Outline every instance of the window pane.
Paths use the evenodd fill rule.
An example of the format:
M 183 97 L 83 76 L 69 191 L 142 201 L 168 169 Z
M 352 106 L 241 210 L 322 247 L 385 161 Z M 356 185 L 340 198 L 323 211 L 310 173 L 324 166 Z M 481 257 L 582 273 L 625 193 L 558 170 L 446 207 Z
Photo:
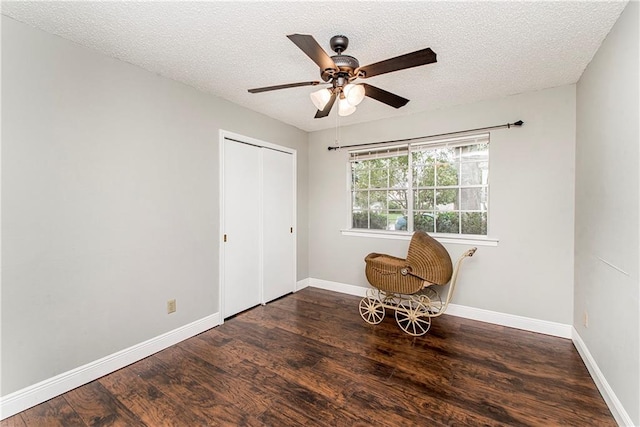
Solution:
M 366 167 L 365 162 L 358 162 L 356 163 L 352 163 L 352 179 L 355 189 L 367 189 L 369 186 L 369 169 Z
M 388 210 L 405 210 L 408 208 L 407 201 L 407 190 L 389 190 L 388 193 Z
M 415 183 L 414 187 L 433 187 L 435 184 L 435 169 L 434 165 L 422 166 L 414 166 L 413 171 L 414 183 Z
M 435 186 L 435 156 L 433 152 L 429 151 L 417 151 L 412 153 L 413 171 L 414 187 L 420 187 Z
M 386 189 L 381 191 L 370 191 L 369 196 L 369 209 L 373 211 L 379 212 L 387 210 L 387 193 Z
M 459 212 L 439 212 L 436 217 L 436 232 L 441 233 L 459 233 Z
M 461 147 L 462 153 L 461 152 L 462 161 L 487 161 L 489 158 L 489 149 L 488 144 L 479 144 Z
M 365 160 L 365 161 L 370 169 L 383 169 L 388 168 L 389 164 L 389 159 L 387 158 L 373 158 L 375 159 L 371 159 Z
M 414 208 L 417 210 L 434 210 L 434 192 L 433 188 L 428 190 L 414 190 Z
M 435 201 L 436 209 L 440 211 L 449 211 L 453 210 L 458 209 L 458 189 L 436 189 L 435 193 L 436 197 Z
M 368 227 L 368 213 L 367 211 L 361 212 L 353 212 L 352 215 L 352 228 L 362 228 L 367 229 Z
M 388 188 L 389 184 L 388 177 L 389 179 L 389 170 L 385 168 L 386 169 L 372 169 L 370 172 L 370 188 Z
M 414 230 L 418 231 L 423 231 L 429 233 L 434 233 L 434 212 L 416 212 L 414 215 Z
M 386 230 L 387 228 L 387 215 L 374 212 L 370 212 L 370 229 L 381 229 Z
M 459 158 L 458 156 L 459 148 L 441 148 L 436 150 L 437 161 L 436 176 L 436 185 L 441 186 L 451 186 L 458 185 L 458 178 Z
M 413 164 L 418 165 L 431 165 L 435 164 L 436 155 L 434 150 L 423 149 L 425 150 L 417 150 L 412 152 L 412 160 Z
M 368 191 L 355 191 L 353 193 L 352 206 L 353 210 L 360 210 L 368 208 L 369 204 L 368 197 Z
M 363 211 L 361 212 L 353 212 L 352 217 L 352 228 L 375 229 L 387 229 L 387 215 L 368 211 Z
M 435 156 L 437 163 L 454 163 L 459 162 L 459 147 L 439 147 L 441 148 L 436 148 L 429 151 Z
M 488 180 L 488 162 L 471 162 L 467 163 L 461 163 L 461 185 L 486 185 Z
M 462 218 L 462 233 L 464 234 L 487 235 L 487 216 L 486 212 L 464 212 L 461 214 Z
M 387 223 L 387 230 L 407 230 L 406 212 L 398 211 L 390 211 L 387 217 L 388 222 Z
M 407 229 L 407 211 L 403 212 L 398 216 L 396 218 L 393 228 L 395 230 L 402 231 L 406 231 Z
M 389 188 L 408 188 L 408 169 L 407 168 L 403 169 L 391 169 L 389 173 Z
M 486 205 L 484 196 L 485 194 L 484 188 L 480 187 L 476 187 L 472 188 L 462 188 L 461 193 L 460 210 L 486 210 Z
M 389 161 L 390 176 L 389 185 L 390 188 L 408 188 L 408 158 L 407 154 L 402 156 L 394 157 L 388 159 Z
M 436 181 L 438 186 L 453 186 L 458 185 L 458 163 L 439 163 L 437 169 Z

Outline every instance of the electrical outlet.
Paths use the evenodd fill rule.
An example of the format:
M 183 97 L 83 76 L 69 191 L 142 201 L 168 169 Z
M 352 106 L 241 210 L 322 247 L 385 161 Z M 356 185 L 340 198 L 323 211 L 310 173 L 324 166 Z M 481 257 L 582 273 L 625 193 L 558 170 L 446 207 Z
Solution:
M 585 309 L 583 317 L 583 321 L 584 327 L 588 328 L 588 313 Z
M 167 312 L 168 314 L 172 313 L 176 311 L 176 300 L 174 299 L 172 299 L 167 301 Z

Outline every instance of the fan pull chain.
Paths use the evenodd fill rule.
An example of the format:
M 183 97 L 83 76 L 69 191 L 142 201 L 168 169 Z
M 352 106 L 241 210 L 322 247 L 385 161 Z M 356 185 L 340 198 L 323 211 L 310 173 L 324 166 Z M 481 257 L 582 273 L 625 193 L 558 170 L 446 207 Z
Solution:
M 339 146 L 339 122 L 340 116 L 336 110 L 335 116 L 336 114 L 336 132 L 334 145 Z

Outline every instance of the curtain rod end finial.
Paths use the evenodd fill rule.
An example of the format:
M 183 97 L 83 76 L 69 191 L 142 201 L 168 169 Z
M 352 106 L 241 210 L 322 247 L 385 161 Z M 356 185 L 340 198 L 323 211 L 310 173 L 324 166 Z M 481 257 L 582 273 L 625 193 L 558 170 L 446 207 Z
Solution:
M 514 121 L 513 125 L 518 126 L 522 126 L 524 122 L 521 120 L 519 120 L 515 122 Z

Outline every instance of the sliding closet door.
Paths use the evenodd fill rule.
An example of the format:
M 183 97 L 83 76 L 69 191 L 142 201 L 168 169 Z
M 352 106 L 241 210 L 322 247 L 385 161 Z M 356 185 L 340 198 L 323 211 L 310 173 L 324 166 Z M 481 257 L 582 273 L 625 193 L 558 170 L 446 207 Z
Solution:
M 224 318 L 228 317 L 261 303 L 261 247 L 260 243 L 261 229 L 261 148 L 251 145 L 224 139 L 224 198 L 223 202 L 224 222 L 224 251 L 223 278 Z
M 265 303 L 295 290 L 295 262 L 294 205 L 294 154 L 263 148 L 263 155 L 263 285 L 264 299 Z

